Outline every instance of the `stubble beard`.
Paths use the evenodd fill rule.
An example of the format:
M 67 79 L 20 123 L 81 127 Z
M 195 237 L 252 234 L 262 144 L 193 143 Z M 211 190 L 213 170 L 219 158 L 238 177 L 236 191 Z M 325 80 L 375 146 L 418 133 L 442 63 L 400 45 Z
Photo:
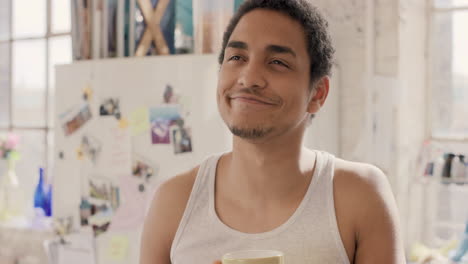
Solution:
M 233 135 L 237 136 L 243 139 L 251 139 L 249 140 L 261 139 L 265 137 L 271 133 L 274 129 L 272 128 L 241 128 L 234 126 L 230 126 L 229 128 Z

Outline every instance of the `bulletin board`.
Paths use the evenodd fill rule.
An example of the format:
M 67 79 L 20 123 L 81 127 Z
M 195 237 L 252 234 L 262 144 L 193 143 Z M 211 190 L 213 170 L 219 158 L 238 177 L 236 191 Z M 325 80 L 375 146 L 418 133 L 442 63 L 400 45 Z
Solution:
M 194 167 L 210 155 L 228 150 L 231 144 L 230 132 L 226 129 L 217 111 L 216 90 L 218 67 L 216 55 L 182 55 L 80 62 L 57 67 L 55 111 L 54 184 L 53 211 L 55 218 L 73 217 L 73 228 L 90 228 L 95 236 L 96 258 L 98 264 L 117 263 L 138 263 L 140 233 L 147 208 L 155 188 L 162 181 Z

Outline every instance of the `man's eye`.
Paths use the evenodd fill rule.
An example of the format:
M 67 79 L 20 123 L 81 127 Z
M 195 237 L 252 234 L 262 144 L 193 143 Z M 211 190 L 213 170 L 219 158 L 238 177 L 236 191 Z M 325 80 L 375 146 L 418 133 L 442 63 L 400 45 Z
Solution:
M 230 57 L 228 61 L 234 60 L 237 61 L 241 59 L 241 57 L 239 56 L 234 56 Z
M 287 65 L 281 61 L 277 60 L 274 60 L 270 63 L 275 64 L 287 67 L 288 68 L 289 68 L 288 65 Z

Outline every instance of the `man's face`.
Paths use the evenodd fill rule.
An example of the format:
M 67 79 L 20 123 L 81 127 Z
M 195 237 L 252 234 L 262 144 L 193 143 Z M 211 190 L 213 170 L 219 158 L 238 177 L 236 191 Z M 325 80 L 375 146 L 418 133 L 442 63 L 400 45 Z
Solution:
M 220 69 L 217 95 L 218 107 L 223 120 L 235 135 L 245 138 L 252 139 L 262 138 L 272 135 L 280 135 L 296 127 L 306 121 L 308 105 L 311 97 L 310 86 L 310 61 L 306 47 L 306 40 L 304 31 L 300 23 L 281 13 L 268 10 L 258 9 L 250 12 L 242 17 L 232 34 L 225 51 L 225 55 Z

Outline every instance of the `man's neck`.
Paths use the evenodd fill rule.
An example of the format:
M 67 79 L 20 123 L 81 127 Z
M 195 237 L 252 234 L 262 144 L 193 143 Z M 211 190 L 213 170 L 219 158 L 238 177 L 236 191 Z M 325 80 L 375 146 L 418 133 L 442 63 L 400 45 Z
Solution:
M 302 137 L 295 140 L 289 140 L 287 144 L 276 144 L 273 142 L 262 144 L 254 144 L 235 137 L 233 144 L 233 152 L 225 157 L 223 173 L 225 174 L 225 183 L 229 184 L 231 190 L 247 201 L 254 203 L 260 204 L 282 200 L 287 197 L 292 197 L 300 191 L 306 188 L 313 170 L 315 158 L 313 152 L 302 147 Z

